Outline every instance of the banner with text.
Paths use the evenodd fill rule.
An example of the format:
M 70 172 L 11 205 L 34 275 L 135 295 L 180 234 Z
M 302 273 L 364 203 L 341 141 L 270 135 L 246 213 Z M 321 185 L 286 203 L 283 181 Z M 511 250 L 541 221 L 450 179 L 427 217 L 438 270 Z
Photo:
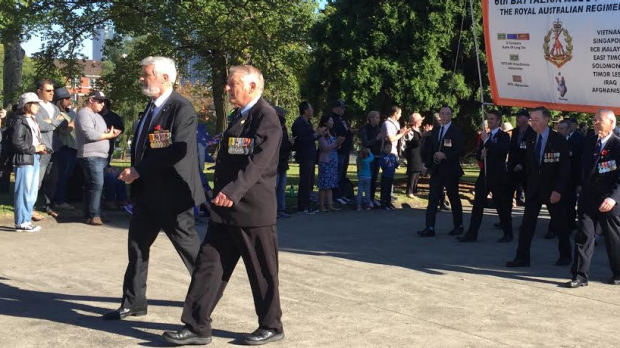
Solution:
M 610 108 L 620 116 L 620 0 L 482 0 L 486 48 L 493 101 L 498 105 L 525 107 L 543 106 L 555 110 L 585 112 L 595 112 L 601 107 Z

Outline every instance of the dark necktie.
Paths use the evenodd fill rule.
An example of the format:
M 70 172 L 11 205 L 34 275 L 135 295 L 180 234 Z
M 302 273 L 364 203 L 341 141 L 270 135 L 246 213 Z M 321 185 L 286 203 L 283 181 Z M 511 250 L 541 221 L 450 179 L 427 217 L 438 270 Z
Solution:
M 144 117 L 144 120 L 141 127 L 138 141 L 136 145 L 136 149 L 135 156 L 136 154 L 135 164 L 139 163 L 143 156 L 143 152 L 146 145 L 146 140 L 148 137 L 151 122 L 153 117 L 155 105 L 151 105 L 147 113 Z
M 442 142 L 444 134 L 444 130 L 443 126 L 441 126 L 439 134 L 439 148 L 441 148 L 442 144 Z
M 539 133 L 537 140 L 534 152 L 534 157 L 536 161 L 537 166 L 540 166 L 541 162 L 541 157 L 540 153 L 542 148 L 542 137 Z
M 598 138 L 597 141 L 595 148 L 595 150 L 593 155 L 594 161 L 594 165 L 596 166 L 600 157 L 601 152 L 602 148 L 602 143 L 600 138 Z

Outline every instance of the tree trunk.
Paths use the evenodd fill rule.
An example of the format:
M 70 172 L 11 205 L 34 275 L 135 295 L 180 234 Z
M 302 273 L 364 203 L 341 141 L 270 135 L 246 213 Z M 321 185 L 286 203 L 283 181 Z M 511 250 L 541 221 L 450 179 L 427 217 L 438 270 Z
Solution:
M 226 59 L 222 52 L 214 51 L 211 56 L 212 60 L 211 66 L 213 82 L 213 99 L 216 116 L 216 130 L 217 134 L 223 132 L 226 126 L 227 118 L 225 107 L 226 101 L 226 95 L 225 88 L 227 81 Z
M 13 37 L 3 37 L 2 42 L 4 46 L 4 53 L 3 82 L 4 86 L 3 95 L 3 106 L 16 103 L 22 88 L 22 67 L 25 55 L 25 51 L 22 49 L 19 36 Z

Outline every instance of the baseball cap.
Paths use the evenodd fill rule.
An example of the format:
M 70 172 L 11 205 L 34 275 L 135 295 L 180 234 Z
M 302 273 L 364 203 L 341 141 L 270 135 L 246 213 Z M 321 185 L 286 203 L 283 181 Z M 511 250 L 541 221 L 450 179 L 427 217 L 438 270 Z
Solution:
M 332 108 L 341 107 L 346 108 L 346 105 L 344 101 L 340 99 L 333 101 L 331 105 Z
M 66 98 L 70 98 L 71 96 L 69 92 L 68 92 L 66 88 L 56 88 L 54 92 L 54 101 L 58 101 Z
M 23 108 L 26 104 L 36 102 L 34 103 L 39 103 L 43 102 L 35 93 L 31 92 L 28 92 L 21 95 L 19 101 L 19 109 L 23 109 Z
M 102 91 L 95 91 L 88 97 L 102 101 L 105 101 L 106 97 Z
M 529 120 L 530 116 L 530 114 L 526 109 L 522 109 L 518 111 L 516 115 L 517 117 L 522 116 L 524 116 L 528 118 Z

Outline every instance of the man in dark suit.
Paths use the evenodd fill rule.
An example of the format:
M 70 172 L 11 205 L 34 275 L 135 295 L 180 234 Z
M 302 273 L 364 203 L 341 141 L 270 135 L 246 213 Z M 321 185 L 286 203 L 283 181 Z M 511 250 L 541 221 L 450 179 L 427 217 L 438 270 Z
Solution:
M 242 257 L 248 274 L 259 324 L 258 329 L 243 338 L 244 343 L 251 345 L 263 344 L 283 339 L 284 335 L 281 319 L 282 314 L 278 286 L 278 255 L 276 221 L 276 204 L 275 187 L 278 156 L 282 133 L 276 113 L 261 97 L 264 82 L 259 69 L 246 65 L 231 67 L 226 89 L 231 103 L 237 106 L 232 120 L 222 137 L 220 148 L 217 155 L 213 207 L 207 235 L 201 246 L 191 284 L 188 291 L 181 320 L 185 325 L 180 331 L 163 333 L 165 340 L 174 344 L 207 344 L 212 340 L 211 315 L 227 284 L 238 261 Z
M 612 132 L 616 125 L 616 119 L 614 113 L 610 110 L 600 109 L 594 117 L 594 129 L 598 136 L 586 138 L 584 148 L 584 159 L 582 175 L 582 189 L 579 199 L 581 213 L 579 219 L 579 228 L 575 241 L 575 258 L 571 271 L 574 277 L 565 286 L 572 288 L 587 286 L 590 266 L 595 244 L 595 234 L 597 223 L 601 226 L 612 273 L 609 283 L 613 285 L 620 285 L 620 204 L 620 171 L 618 167 L 620 163 L 620 139 Z
M 452 109 L 448 106 L 443 106 L 440 111 L 440 127 L 435 127 L 424 145 L 427 149 L 422 151 L 433 153 L 425 158 L 425 166 L 431 174 L 429 199 L 426 211 L 426 228 L 417 233 L 422 237 L 435 237 L 435 221 L 438 204 L 442 194 L 442 190 L 445 186 L 452 210 L 454 229 L 448 234 L 459 235 L 463 233 L 463 224 L 462 207 L 459 196 L 459 180 L 464 173 L 460 164 L 460 158 L 464 153 L 464 137 L 460 129 L 452 123 Z
M 294 148 L 296 152 L 295 158 L 299 165 L 298 202 L 297 210 L 301 213 L 312 215 L 319 211 L 310 207 L 310 198 L 314 184 L 315 164 L 317 155 L 315 143 L 319 136 L 327 130 L 323 127 L 315 132 L 311 120 L 314 111 L 310 103 L 306 101 L 302 101 L 299 105 L 299 116 L 293 124 L 291 129 L 292 135 L 295 140 Z
M 545 204 L 558 232 L 560 257 L 555 264 L 559 266 L 571 264 L 571 252 L 568 227 L 566 222 L 564 206 L 560 202 L 563 194 L 565 193 L 570 175 L 570 162 L 567 142 L 562 136 L 549 128 L 549 123 L 551 116 L 550 112 L 542 106 L 533 110 L 531 114 L 531 125 L 537 136 L 527 139 L 527 151 L 525 168 L 527 173 L 527 181 L 526 202 L 524 214 L 520 228 L 519 243 L 515 259 L 506 263 L 506 267 L 530 267 L 530 249 L 537 222 L 538 216 L 543 203 Z
M 574 230 L 577 226 L 576 220 L 577 216 L 576 206 L 577 204 L 577 196 L 581 189 L 582 166 L 583 162 L 583 150 L 585 138 L 577 129 L 577 122 L 575 118 L 569 118 L 566 123 L 568 127 L 569 132 L 567 136 L 570 154 L 571 172 L 571 178 L 569 182 L 569 188 L 566 199 L 567 209 L 567 218 L 569 222 L 569 226 L 570 230 Z
M 527 110 L 523 109 L 517 112 L 516 119 L 517 127 L 512 130 L 510 145 L 510 149 L 508 157 L 508 171 L 510 183 L 510 190 L 509 194 L 510 200 L 510 208 L 509 213 L 512 214 L 512 197 L 516 194 L 516 199 L 517 205 L 526 205 L 524 200 L 527 182 L 527 177 L 525 169 L 527 139 L 534 136 L 535 133 L 529 124 L 530 115 Z
M 131 150 L 131 167 L 126 169 L 119 175 L 119 179 L 131 184 L 131 191 L 134 202 L 133 213 L 130 220 L 128 250 L 129 261 L 124 278 L 122 303 L 119 309 L 105 314 L 104 318 L 110 320 L 123 319 L 128 316 L 139 316 L 147 314 L 146 286 L 150 248 L 162 228 L 171 241 L 190 273 L 193 271 L 200 241 L 194 227 L 194 206 L 204 202 L 205 198 L 198 172 L 197 145 L 196 141 L 197 117 L 195 110 L 190 101 L 173 91 L 173 84 L 176 78 L 176 68 L 173 60 L 163 57 L 147 57 L 141 62 L 142 72 L 143 94 L 152 97 L 143 117 L 138 121 Z
M 498 241 L 503 242 L 510 242 L 513 238 L 512 223 L 510 215 L 508 213 L 508 205 L 512 203 L 507 195 L 508 191 L 508 174 L 506 168 L 506 159 L 510 144 L 510 138 L 508 134 L 504 132 L 499 128 L 502 123 L 502 116 L 500 112 L 496 110 L 490 110 L 487 115 L 487 120 L 489 132 L 483 131 L 481 134 L 481 141 L 476 154 L 477 160 L 483 163 L 480 173 L 475 185 L 475 195 L 469 228 L 466 234 L 458 238 L 460 242 L 476 242 L 483 215 L 485 203 L 489 192 L 492 192 L 493 200 L 500 219 L 501 226 L 504 232 L 504 236 Z

